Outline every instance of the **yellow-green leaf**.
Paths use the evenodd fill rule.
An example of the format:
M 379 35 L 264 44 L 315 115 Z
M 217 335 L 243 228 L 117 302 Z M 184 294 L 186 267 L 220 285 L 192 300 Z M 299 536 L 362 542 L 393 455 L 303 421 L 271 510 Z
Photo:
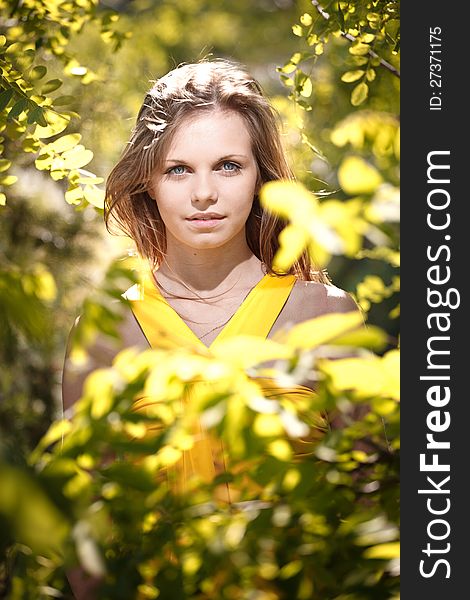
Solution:
M 312 194 L 301 184 L 297 182 L 275 181 L 267 182 L 261 189 L 260 196 L 260 201 L 265 208 L 274 213 L 291 220 L 299 219 L 300 221 L 304 221 L 305 217 L 315 209 L 318 204 L 316 197 Z
M 323 315 L 296 325 L 288 332 L 286 342 L 289 345 L 296 348 L 313 348 L 326 343 L 331 343 L 338 337 L 345 334 L 358 327 L 363 323 L 362 317 L 359 311 L 344 313 L 334 313 Z
M 42 139 L 51 137 L 60 133 L 68 126 L 70 119 L 69 115 L 61 115 L 48 111 L 46 117 L 48 124 L 46 127 L 42 126 L 38 124 L 35 129 L 34 136 Z
M 80 168 L 84 166 L 90 162 L 93 158 L 93 152 L 87 149 L 82 145 L 78 145 L 70 150 L 63 153 L 62 158 L 64 161 L 64 167 L 71 170 Z
M 267 449 L 268 453 L 276 458 L 281 461 L 290 461 L 292 457 L 292 448 L 286 440 L 277 439 L 279 440 L 275 440 L 269 444 Z
M 343 190 L 350 195 L 371 194 L 383 181 L 381 175 L 376 169 L 361 158 L 356 156 L 351 156 L 344 159 L 338 171 L 338 180 Z
M 366 55 L 369 51 L 371 47 L 367 44 L 360 42 L 352 45 L 349 49 L 350 54 L 354 56 L 362 56 Z
M 94 186 L 86 185 L 84 189 L 84 196 L 87 201 L 94 206 L 100 209 L 104 209 L 105 191 Z
M 47 146 L 56 153 L 60 153 L 68 151 L 75 147 L 80 141 L 82 136 L 78 133 L 74 133 L 72 134 L 68 134 L 61 137 L 56 140 L 51 144 Z
M 311 25 L 313 21 L 312 16 L 308 13 L 304 13 L 300 18 L 300 23 L 301 21 L 302 25 L 309 26 Z
M 275 414 L 260 414 L 256 416 L 253 427 L 253 430 L 256 435 L 263 437 L 268 437 L 281 435 L 285 432 L 281 421 L 279 416 Z
M 369 548 L 365 550 L 363 554 L 364 558 L 374 559 L 390 559 L 399 558 L 400 554 L 400 546 L 399 542 L 393 542 L 389 543 L 379 544 L 375 546 Z
M 30 77 L 30 79 L 34 81 L 42 79 L 46 74 L 47 73 L 47 69 L 44 65 L 40 65 L 35 67 L 31 70 Z
M 59 79 L 51 79 L 45 83 L 41 89 L 41 94 L 46 95 L 58 89 L 63 83 L 63 81 Z
M 394 351 L 396 355 L 391 356 L 388 360 L 376 357 L 341 359 L 330 361 L 323 361 L 321 367 L 324 372 L 331 377 L 334 388 L 339 391 L 351 391 L 361 398 L 370 398 L 376 396 L 399 400 L 400 389 L 399 384 L 398 351 Z
M 361 40 L 366 44 L 370 44 L 375 39 L 375 35 L 371 33 L 366 33 L 361 36 Z
M 350 83 L 356 81 L 361 78 L 364 74 L 364 70 L 358 69 L 360 70 L 355 70 L 346 72 L 342 75 L 341 80 L 344 82 Z
M 9 169 L 11 165 L 12 164 L 11 161 L 10 161 L 6 159 L 0 159 L 0 172 L 3 172 Z
M 14 184 L 18 179 L 18 177 L 17 176 L 9 175 L 0 175 L 0 184 L 5 186 L 9 186 Z
M 75 97 L 71 95 L 66 95 L 55 98 L 53 102 L 54 106 L 61 106 L 72 103 L 75 99 Z
M 211 346 L 211 350 L 216 357 L 229 362 L 238 367 L 245 369 L 269 360 L 282 359 L 286 359 L 292 357 L 292 350 L 281 344 L 269 339 L 264 339 L 257 336 L 244 335 L 240 335 L 226 340 L 217 341 Z
M 351 104 L 354 106 L 358 106 L 366 100 L 368 96 L 369 87 L 365 82 L 361 82 L 354 88 L 351 94 Z
M 75 205 L 80 203 L 83 198 L 83 191 L 81 187 L 77 185 L 78 186 L 72 186 L 66 191 L 65 196 L 65 200 L 70 204 Z
M 274 267 L 286 273 L 300 255 L 306 247 L 308 242 L 308 232 L 304 229 L 294 224 L 288 224 L 281 232 L 279 236 L 280 248 L 276 253 L 273 261 Z
M 307 98 L 311 96 L 313 89 L 312 82 L 310 78 L 311 77 L 307 77 L 303 83 L 301 88 L 300 93 L 303 97 L 307 97 Z

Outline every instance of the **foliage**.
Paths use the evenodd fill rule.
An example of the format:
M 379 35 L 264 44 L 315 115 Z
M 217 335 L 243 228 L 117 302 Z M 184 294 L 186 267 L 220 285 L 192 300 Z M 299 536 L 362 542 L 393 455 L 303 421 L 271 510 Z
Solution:
M 259 358 L 278 356 L 289 363 L 286 372 L 296 381 L 309 343 L 364 344 L 363 332 L 351 333 L 351 326 L 358 323 L 359 315 L 344 315 L 333 331 L 329 316 L 293 328 L 282 342 L 256 341 L 249 353 L 245 339 L 230 341 L 231 348 L 218 347 L 216 356 L 192 354 L 185 351 L 147 351 L 139 355 L 129 349 L 117 357 L 114 367 L 91 374 L 73 420 L 56 422 L 31 457 L 38 485 L 31 523 L 44 519 L 45 502 L 38 501 L 46 489 L 51 507 L 46 523 L 55 522 L 53 539 L 47 526 L 22 529 L 21 523 L 12 522 L 22 565 L 37 581 L 59 579 L 57 569 L 75 555 L 90 574 L 105 576 L 100 598 L 202 597 L 240 598 L 255 590 L 274 598 L 378 597 L 388 598 L 397 593 L 396 568 L 398 507 L 396 501 L 397 465 L 398 388 L 395 350 L 380 358 L 370 355 L 317 362 L 324 381 L 320 395 L 312 394 L 295 405 L 287 395 L 265 400 L 255 377 L 265 375 Z M 172 466 L 194 442 L 193 429 L 197 417 L 225 441 L 230 464 L 229 473 L 207 483 L 196 481 L 187 495 L 177 495 L 161 477 L 162 470 Z M 326 435 L 319 444 L 308 444 L 308 452 L 298 452 L 298 438 L 305 438 L 306 424 L 319 410 L 330 409 L 336 404 L 347 425 Z M 252 504 L 229 507 L 214 502 L 215 489 L 227 480 Z M 30 486 L 17 486 L 7 478 L 0 504 L 8 512 L 7 498 L 17 497 L 16 506 Z M 367 400 L 371 407 L 364 422 L 352 419 L 352 408 Z M 134 399 L 142 394 L 154 400 L 148 411 L 135 411 Z M 19 597 L 29 597 L 18 576 L 13 583 Z M 251 369 L 249 378 L 238 362 L 242 351 L 244 367 Z M 31 556 L 24 555 L 23 546 L 34 549 Z M 383 416 L 387 417 L 387 435 L 383 431 Z M 375 333 L 368 340 L 377 343 Z M 111 462 L 102 459 L 112 454 Z
M 13 148 L 13 152 L 20 150 L 24 153 L 38 153 L 35 163 L 36 169 L 49 171 L 54 180 L 68 179 L 66 198 L 71 204 L 79 204 L 83 199 L 102 207 L 103 195 L 96 186 L 103 180 L 82 169 L 92 160 L 93 153 L 80 144 L 81 134 L 69 133 L 57 137 L 72 124 L 72 119 L 80 117 L 75 112 L 61 108 L 75 101 L 72 95 L 53 94 L 63 86 L 63 80 L 58 77 L 47 79 L 48 67 L 43 63 L 55 58 L 62 62 L 64 76 L 79 78 L 84 85 L 93 81 L 93 75 L 66 50 L 71 35 L 78 34 L 89 21 L 99 19 L 103 39 L 117 48 L 121 44 L 122 36 L 110 28 L 117 17 L 110 12 L 96 17 L 97 0 L 83 0 L 79 3 L 45 0 L 38 2 L 32 0 L 10 3 L 3 0 L 0 4 L 0 65 L 2 72 L 0 83 L 0 129 Z M 1 190 L 17 181 L 16 175 L 7 174 L 11 164 L 7 147 L 5 157 L 0 162 L 2 174 L 0 181 Z M 0 196 L 0 204 L 5 204 L 6 196 L 3 190 Z M 57 70 L 57 62 L 53 61 L 53 65 Z M 53 137 L 53 141 L 45 141 Z
M 0 551 L 8 557 L 11 598 L 48 598 L 69 593 L 64 572 L 75 564 L 103 580 L 98 598 L 225 598 L 366 600 L 398 598 L 399 355 L 394 338 L 372 324 L 359 329 L 360 314 L 330 315 L 299 325 L 273 340 L 233 339 L 207 352 L 123 350 L 112 367 L 91 373 L 72 419 L 56 420 L 26 461 L 15 460 L 13 450 L 3 447 L 0 465 Z M 398 173 L 397 64 L 399 49 L 398 2 L 365 1 L 298 5 L 302 16 L 293 29 L 294 40 L 303 45 L 278 72 L 291 98 L 275 97 L 274 102 L 292 130 L 285 139 L 299 168 L 302 184 L 272 183 L 262 189 L 262 202 L 289 220 L 276 261 L 285 269 L 305 247 L 321 267 L 356 264 L 356 297 L 370 323 L 390 324 L 385 312 L 398 317 Z M 77 91 L 105 79 L 90 49 L 107 68 L 112 62 L 95 50 L 104 38 L 115 50 L 129 34 L 117 31 L 115 17 L 90 0 L 75 2 L 44 1 L 1 4 L 0 33 L 4 33 L 0 101 L 6 158 L 0 162 L 4 187 L 33 167 L 51 174 L 68 202 L 77 205 L 83 218 L 72 234 L 63 223 L 62 238 L 84 235 L 87 202 L 100 206 L 99 178 L 83 169 L 93 157 L 82 140 L 94 137 L 77 122 L 78 113 L 94 112 L 93 97 Z M 34 233 L 21 231 L 39 213 L 12 195 L 3 211 L 2 240 L 6 257 L 0 264 L 0 298 L 6 309 L 0 320 L 7 342 L 1 381 L 18 401 L 17 411 L 3 414 L 4 425 L 17 427 L 31 398 L 51 404 L 26 375 L 38 361 L 47 367 L 58 342 L 48 335 L 53 318 L 67 320 L 73 305 L 61 312 L 70 282 Z M 126 29 L 152 30 L 159 16 L 161 28 L 153 43 L 155 62 L 166 71 L 170 47 L 174 61 L 193 59 L 200 34 L 215 31 L 214 53 L 228 53 L 227 25 L 232 17 L 235 32 L 243 30 L 239 13 L 205 2 L 147 3 L 125 4 Z M 184 452 L 195 443 L 194 428 L 198 420 L 225 443 L 229 469 L 211 481 L 193 481 L 188 494 L 179 494 L 166 476 Z M 83 360 L 82 347 L 100 331 L 115 336 L 119 315 L 111 306 L 132 277 L 119 263 L 111 266 L 102 292 L 85 302 L 73 358 Z M 141 61 L 150 60 L 137 41 L 121 61 L 124 72 L 146 70 Z M 135 79 L 125 83 L 132 91 L 126 107 L 117 106 L 107 97 L 100 98 L 102 114 L 130 115 L 133 111 Z M 97 141 L 102 165 L 113 161 L 116 143 L 115 131 Z M 307 379 L 316 380 L 316 392 L 296 401 L 284 390 Z M 214 498 L 227 481 L 247 504 L 228 506 Z M 315 427 L 320 412 L 328 412 L 340 425 L 318 436 Z M 64 111 L 54 89 L 61 76 L 75 111 Z M 274 378 L 279 394 L 265 399 L 260 378 Z M 40 424 L 32 417 L 29 443 L 36 442 L 52 412 Z M 135 398 L 151 395 L 153 402 L 146 411 L 136 410 Z M 33 348 L 36 359 L 17 366 L 19 352 Z M 276 33 L 287 19 L 279 10 L 270 25 Z M 216 27 L 188 27 L 196 18 L 220 24 Z M 73 248 L 58 259 L 65 263 L 73 257 Z M 275 360 L 274 369 L 266 369 L 265 360 Z M 89 56 L 85 67 L 76 57 Z

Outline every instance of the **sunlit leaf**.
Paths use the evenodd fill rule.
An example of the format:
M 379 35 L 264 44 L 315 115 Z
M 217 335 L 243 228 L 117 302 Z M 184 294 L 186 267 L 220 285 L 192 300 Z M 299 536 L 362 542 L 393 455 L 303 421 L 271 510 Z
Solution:
M 363 56 L 369 53 L 370 48 L 369 44 L 358 42 L 349 47 L 349 52 L 354 56 Z
M 91 204 L 100 209 L 104 208 L 105 195 L 105 191 L 98 188 L 96 186 L 86 185 L 84 189 L 84 196 L 87 201 Z
M 286 359 L 290 357 L 292 352 L 289 348 L 270 339 L 264 339 L 258 336 L 238 335 L 238 336 L 217 341 L 211 346 L 211 350 L 214 355 L 233 364 L 238 367 L 245 369 L 263 362 L 278 359 Z
M 368 98 L 369 87 L 365 82 L 361 82 L 354 88 L 351 94 L 351 104 L 354 106 L 358 106 L 364 102 Z
M 254 432 L 258 435 L 262 437 L 268 437 L 280 435 L 285 431 L 280 418 L 279 415 L 273 414 L 260 414 L 256 416 L 253 427 Z
M 78 133 L 74 133 L 72 134 L 68 134 L 59 138 L 52 143 L 48 145 L 48 148 L 57 153 L 61 153 L 70 150 L 76 146 L 80 141 L 82 136 Z
M 382 177 L 376 169 L 361 158 L 356 156 L 351 156 L 344 159 L 338 171 L 338 177 L 340 184 L 344 191 L 350 195 L 369 194 L 375 191 L 382 181 Z
M 307 98 L 311 96 L 313 89 L 313 87 L 312 82 L 310 77 L 307 77 L 303 83 L 301 89 L 300 88 L 300 93 L 302 96 Z
M 82 188 L 78 185 L 71 185 L 65 193 L 65 199 L 68 203 L 73 205 L 78 204 L 82 201 L 83 197 L 83 192 Z
M 61 154 L 64 164 L 65 168 L 70 169 L 77 169 L 82 167 L 88 164 L 93 158 L 93 152 L 87 149 L 80 144 L 69 150 Z
M 338 337 L 345 334 L 358 327 L 363 323 L 362 317 L 359 311 L 345 313 L 335 313 L 323 315 L 296 325 L 290 329 L 286 336 L 286 343 L 292 347 L 301 348 L 313 348 L 326 343 L 331 343 Z
M 276 268 L 282 271 L 287 272 L 292 265 L 299 257 L 306 246 L 308 239 L 308 232 L 295 225 L 290 224 L 283 229 L 279 236 L 280 247 L 275 256 L 273 262 Z
M 46 117 L 48 123 L 46 127 L 37 125 L 34 132 L 35 137 L 41 138 L 48 138 L 58 134 L 62 132 L 68 125 L 70 120 L 69 116 L 55 114 L 49 110 Z
M 268 453 L 276 458 L 281 461 L 285 461 L 286 462 L 291 460 L 293 453 L 292 449 L 288 442 L 284 440 L 279 439 L 274 441 L 269 444 L 267 449 Z
M 388 559 L 399 558 L 400 554 L 400 546 L 399 542 L 394 542 L 390 543 L 380 544 L 369 548 L 365 550 L 363 554 L 364 558 L 373 559 Z
M 362 70 L 352 70 L 354 71 L 349 71 L 343 74 L 341 78 L 341 80 L 348 83 L 356 81 L 362 77 L 366 71 Z

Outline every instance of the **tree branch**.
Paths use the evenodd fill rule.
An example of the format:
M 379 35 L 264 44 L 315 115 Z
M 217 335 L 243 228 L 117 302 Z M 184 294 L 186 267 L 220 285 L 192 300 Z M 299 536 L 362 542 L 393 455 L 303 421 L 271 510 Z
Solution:
M 380 65 L 388 69 L 391 73 L 400 78 L 400 72 L 391 64 L 387 61 L 381 58 L 377 53 L 370 49 L 368 52 L 369 56 L 379 59 Z M 318 13 L 326 20 L 330 20 L 330 14 L 325 11 L 317 0 L 311 0 L 311 2 L 315 7 Z M 341 35 L 345 38 L 352 42 L 356 42 L 357 38 L 351 34 L 341 31 Z

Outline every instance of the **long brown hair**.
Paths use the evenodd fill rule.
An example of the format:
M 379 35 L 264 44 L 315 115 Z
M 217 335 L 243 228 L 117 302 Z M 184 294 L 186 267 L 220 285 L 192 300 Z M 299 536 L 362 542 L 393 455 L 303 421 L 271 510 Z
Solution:
M 245 121 L 251 137 L 253 153 L 258 167 L 258 189 L 266 182 L 274 180 L 293 180 L 294 176 L 287 162 L 279 131 L 279 117 L 264 95 L 260 85 L 241 65 L 227 60 L 218 59 L 179 66 L 156 81 L 145 98 L 129 141 L 120 159 L 108 177 L 106 189 L 105 220 L 108 231 L 112 222 L 133 239 L 140 254 L 157 267 L 162 263 L 166 249 L 165 228 L 155 201 L 148 192 L 150 179 L 155 170 L 161 166 L 176 131 L 186 117 L 198 111 L 219 109 L 237 112 Z M 246 226 L 246 239 L 251 250 L 264 264 L 268 272 L 274 273 L 273 258 L 279 246 L 278 236 L 286 224 L 283 220 L 263 209 L 256 194 Z M 305 252 L 289 271 L 301 279 L 329 283 L 326 274 L 313 268 L 309 255 Z

